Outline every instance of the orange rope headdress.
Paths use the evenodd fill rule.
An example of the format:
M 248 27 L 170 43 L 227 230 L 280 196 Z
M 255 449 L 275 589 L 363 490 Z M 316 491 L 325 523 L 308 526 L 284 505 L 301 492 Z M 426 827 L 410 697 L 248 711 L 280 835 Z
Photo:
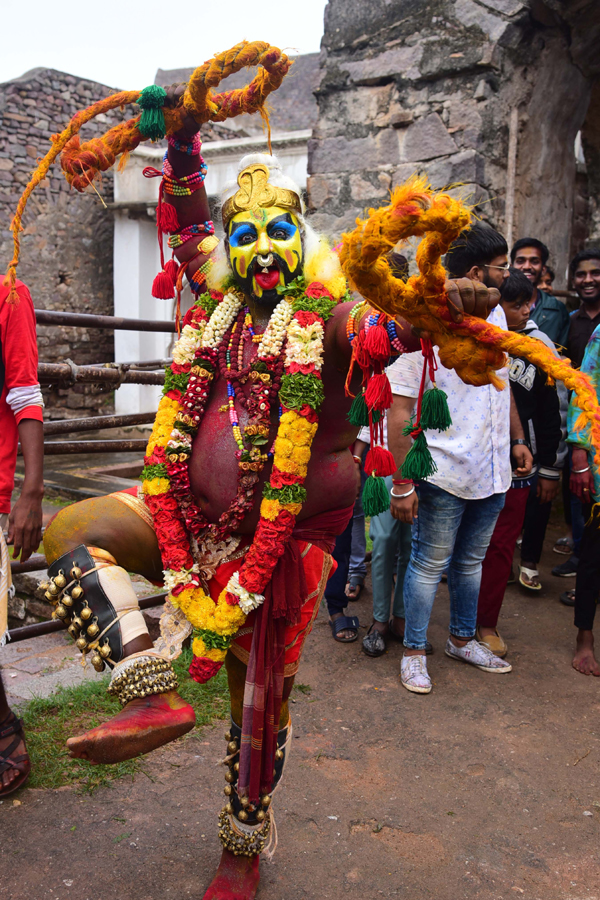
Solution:
M 523 356 L 542 369 L 553 379 L 562 380 L 569 389 L 575 391 L 583 417 L 590 423 L 596 464 L 600 466 L 600 409 L 594 388 L 588 376 L 572 368 L 569 361 L 558 359 L 549 347 L 538 340 L 503 330 L 481 319 L 466 314 L 461 324 L 454 323 L 449 312 L 444 287 L 446 273 L 440 259 L 471 220 L 470 210 L 460 201 L 446 194 L 434 192 L 423 177 L 414 177 L 393 191 L 390 205 L 370 211 L 367 220 L 357 220 L 355 231 L 343 235 L 340 259 L 344 272 L 350 283 L 377 309 L 387 314 L 401 317 L 420 329 L 430 331 L 432 343 L 438 346 L 440 362 L 447 368 L 454 369 L 464 382 L 475 385 L 493 384 L 500 389 L 504 385 L 495 372 L 505 365 L 505 353 Z M 421 237 L 416 253 L 419 274 L 402 281 L 391 274 L 386 255 L 399 242 L 412 236 Z
M 227 51 L 216 55 L 194 71 L 177 107 L 163 106 L 167 93 L 160 87 L 153 85 L 143 91 L 125 91 L 116 93 L 75 114 L 62 132 L 52 136 L 52 147 L 36 168 L 20 199 L 11 226 L 14 250 L 4 283 L 11 286 L 8 302 L 18 302 L 15 284 L 20 247 L 21 220 L 29 197 L 35 188 L 46 176 L 50 167 L 62 152 L 61 166 L 69 184 L 80 192 L 84 191 L 99 173 L 111 168 L 122 154 L 121 166 L 126 162 L 127 154 L 145 140 L 154 139 L 177 132 L 181 128 L 185 111 L 199 124 L 221 121 L 246 113 L 260 113 L 268 128 L 268 115 L 264 105 L 269 94 L 279 88 L 292 63 L 285 53 L 267 43 L 243 41 Z M 83 125 L 102 113 L 138 101 L 143 110 L 142 114 L 112 128 L 101 137 L 80 144 L 78 133 Z M 243 68 L 257 66 L 259 70 L 251 82 L 243 88 L 214 94 L 212 89 L 220 84 L 221 80 Z

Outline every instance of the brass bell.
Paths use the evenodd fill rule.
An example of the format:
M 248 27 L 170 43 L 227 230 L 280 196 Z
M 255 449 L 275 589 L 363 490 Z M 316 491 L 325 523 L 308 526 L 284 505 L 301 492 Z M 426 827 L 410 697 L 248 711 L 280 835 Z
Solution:
M 79 627 L 77 627 L 74 623 L 70 625 L 68 629 L 68 633 L 76 640 L 78 636 L 80 631 Z
M 232 735 L 230 731 L 227 731 L 224 736 L 226 741 L 231 741 Z
M 80 585 L 75 585 L 72 590 L 71 594 L 74 600 L 78 600 L 82 597 L 84 592 Z
M 39 583 L 39 589 L 46 592 L 49 590 L 50 586 L 50 582 L 46 581 Z
M 81 619 L 77 616 L 75 616 L 72 620 L 72 624 L 79 629 L 83 628 L 83 623 Z
M 58 603 L 57 602 L 57 598 L 58 597 L 54 596 L 49 590 L 45 592 L 45 599 L 54 604 Z
M 84 606 L 80 612 L 80 617 L 84 620 L 86 621 L 90 619 L 93 614 L 92 610 L 88 605 Z
M 248 813 L 244 810 L 242 808 L 238 814 L 238 818 L 240 821 L 245 822 L 248 818 Z
M 233 773 L 231 771 L 227 771 L 225 775 L 225 779 L 228 784 L 232 784 L 235 781 Z
M 52 581 L 49 588 L 49 593 L 54 596 L 57 596 L 60 592 L 60 591 L 56 584 Z
M 56 607 L 55 613 L 57 618 L 64 619 L 68 615 L 68 611 L 61 602 Z
M 82 570 L 77 566 L 73 566 L 70 573 L 72 579 L 78 580 L 81 578 L 82 574 Z
M 88 648 L 88 644 L 87 640 L 83 637 L 79 637 L 76 642 L 76 646 L 81 652 L 85 652 Z
M 59 589 L 63 589 L 66 585 L 67 581 L 64 575 L 61 570 L 58 576 L 54 579 L 54 583 Z
M 271 802 L 271 796 L 267 794 L 268 795 L 264 795 L 261 799 L 261 803 L 263 807 L 268 808 Z
M 275 760 L 278 761 L 282 760 L 284 756 L 284 752 L 280 749 L 277 749 L 275 753 Z
M 105 659 L 109 658 L 111 654 L 111 650 L 110 645 L 107 643 L 100 647 L 99 652 L 101 656 Z
M 236 762 L 233 767 L 234 771 L 237 773 L 238 773 L 240 768 L 240 764 L 237 762 Z
M 237 742 L 232 740 L 228 743 L 227 748 L 228 753 L 231 754 L 236 753 L 238 749 L 237 744 Z
M 240 803 L 243 808 L 247 808 L 250 804 L 249 798 L 245 796 L 240 798 Z
M 225 807 L 225 811 L 230 815 L 232 815 L 234 813 L 234 809 L 231 803 L 227 803 Z
M 104 662 L 99 654 L 94 654 L 91 658 L 92 665 L 97 672 L 102 672 L 105 666 Z
M 99 633 L 100 629 L 96 622 L 92 622 L 87 628 L 87 635 L 93 638 Z
M 231 796 L 233 789 L 231 786 L 232 785 L 227 784 L 224 789 L 224 792 L 226 796 Z
M 256 818 L 258 822 L 263 822 L 266 816 L 266 814 L 263 809 L 256 811 Z
M 62 598 L 62 603 L 64 606 L 69 608 L 73 606 L 73 599 L 70 595 L 65 593 Z

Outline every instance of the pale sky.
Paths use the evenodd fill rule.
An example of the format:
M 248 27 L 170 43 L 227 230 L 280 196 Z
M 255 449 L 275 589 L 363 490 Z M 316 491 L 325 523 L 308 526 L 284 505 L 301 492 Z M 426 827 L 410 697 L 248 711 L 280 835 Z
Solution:
M 31 0 L 24 6 L 13 0 L 3 5 L 2 20 L 3 41 L 0 56 L 0 84 L 37 67 L 49 67 L 120 89 L 135 90 L 154 82 L 155 70 L 198 66 L 215 53 L 226 49 L 243 39 L 267 41 L 291 53 L 318 52 L 323 31 L 323 14 L 327 0 L 261 0 L 257 4 L 246 0 L 214 0 L 202 3 L 167 3 L 154 0 L 108 0 L 104 2 L 55 5 Z

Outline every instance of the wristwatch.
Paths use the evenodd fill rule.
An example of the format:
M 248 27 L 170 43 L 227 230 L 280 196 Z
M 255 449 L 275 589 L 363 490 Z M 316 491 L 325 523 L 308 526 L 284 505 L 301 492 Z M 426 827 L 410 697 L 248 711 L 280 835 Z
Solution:
M 529 447 L 529 446 L 528 442 L 524 439 L 514 439 L 510 441 L 510 444 L 511 448 L 516 445 L 523 445 Z

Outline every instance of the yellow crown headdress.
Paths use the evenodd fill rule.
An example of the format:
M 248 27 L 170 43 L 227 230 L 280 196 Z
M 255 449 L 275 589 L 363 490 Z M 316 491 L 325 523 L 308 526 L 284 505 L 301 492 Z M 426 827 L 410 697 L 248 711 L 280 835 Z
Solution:
M 275 186 L 269 183 L 269 168 L 264 164 L 255 163 L 248 166 L 238 175 L 239 190 L 224 203 L 222 211 L 223 224 L 226 229 L 233 216 L 240 212 L 253 211 L 274 206 L 282 207 L 297 214 L 301 214 L 301 201 L 297 193 L 291 190 Z

